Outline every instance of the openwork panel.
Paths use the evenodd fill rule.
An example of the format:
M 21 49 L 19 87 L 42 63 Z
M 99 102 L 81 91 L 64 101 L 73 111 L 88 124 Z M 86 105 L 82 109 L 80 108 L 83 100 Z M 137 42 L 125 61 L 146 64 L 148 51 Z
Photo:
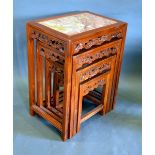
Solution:
M 82 87 L 82 91 L 83 95 L 87 95 L 90 91 L 92 91 L 99 86 L 103 86 L 105 83 L 105 79 L 100 79 L 96 80 L 90 83 L 84 84 Z
M 82 82 L 93 77 L 94 76 L 103 72 L 105 72 L 111 69 L 110 63 L 104 63 L 106 64 L 102 64 L 98 66 L 94 66 L 84 72 L 81 72 L 80 77 L 80 82 Z
M 77 41 L 79 42 L 75 43 L 74 44 L 74 54 L 76 54 L 81 51 L 83 50 L 87 50 L 93 47 L 93 46 L 97 46 L 101 45 L 106 42 L 109 42 L 114 39 L 118 39 L 122 38 L 122 34 L 121 30 L 120 30 L 113 32 L 99 36 L 88 40 Z
M 87 52 L 74 56 L 74 64 L 76 65 L 76 69 L 87 66 L 88 65 L 89 65 L 94 62 L 104 58 L 108 58 L 118 53 L 120 49 L 120 41 L 117 41 L 112 44 L 110 42 L 109 46 L 105 46 L 96 48 L 95 50 L 91 50 Z
M 40 54 L 47 59 L 52 60 L 50 61 L 61 63 L 59 64 L 64 64 L 65 61 L 64 58 L 65 60 L 64 56 L 63 56 L 57 52 L 54 52 L 54 51 L 50 49 L 45 47 L 40 43 L 39 50 Z
M 64 53 L 66 44 L 66 42 L 50 35 L 50 36 L 40 31 L 36 30 L 32 30 L 31 33 L 31 37 L 38 40 L 46 45 L 50 46 L 51 47 L 60 52 Z
M 47 61 L 48 59 L 50 71 L 53 72 L 57 72 L 58 74 L 58 80 L 60 81 L 58 81 L 60 85 L 63 85 L 64 81 L 64 64 L 65 60 L 64 56 L 63 56 L 60 54 L 50 49 L 45 47 L 45 45 L 44 47 L 40 41 L 38 44 L 38 51 L 42 57 L 44 57 Z

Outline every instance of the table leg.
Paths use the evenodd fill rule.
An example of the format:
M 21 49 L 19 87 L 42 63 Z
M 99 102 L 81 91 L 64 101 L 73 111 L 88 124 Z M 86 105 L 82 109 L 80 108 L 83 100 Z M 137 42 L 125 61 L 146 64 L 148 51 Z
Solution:
M 42 55 L 41 57 L 39 49 L 38 45 L 39 47 L 37 40 L 36 43 L 36 66 L 37 80 L 37 104 L 39 107 L 43 105 L 43 70 Z
M 71 80 L 72 72 L 72 57 L 69 51 L 71 50 L 71 44 L 69 43 L 67 48 L 65 49 L 68 49 L 65 54 L 65 58 L 64 73 L 64 97 L 63 102 L 64 100 L 63 107 L 63 122 L 62 126 L 63 124 L 62 138 L 64 141 L 68 139 L 69 137 L 69 128 L 70 120 L 69 122 L 70 114 L 70 108 L 71 96 L 71 92 L 72 78 Z
M 49 61 L 46 59 L 45 60 L 45 92 L 46 106 L 49 107 L 51 106 L 50 102 L 51 98 L 51 73 Z
M 125 25 L 123 29 L 123 34 L 124 38 L 123 38 L 121 47 L 119 56 L 117 61 L 118 61 L 117 71 L 116 72 L 116 76 L 114 90 L 113 101 L 112 105 L 112 109 L 113 109 L 116 103 L 116 97 L 118 89 L 119 78 L 120 76 L 122 62 L 124 50 L 125 41 L 127 28 L 127 25 Z
M 59 86 L 58 77 L 58 73 L 56 72 L 54 72 L 54 77 L 53 81 L 54 79 L 53 88 L 53 102 L 54 102 L 53 106 L 56 107 L 59 103 Z
M 30 28 L 27 24 L 27 42 L 28 58 L 28 75 L 29 91 L 29 99 L 30 115 L 34 116 L 32 115 L 34 115 L 34 110 L 33 112 L 32 107 L 35 103 L 35 72 L 34 67 L 35 69 L 34 62 L 34 40 L 32 37 L 31 39 Z

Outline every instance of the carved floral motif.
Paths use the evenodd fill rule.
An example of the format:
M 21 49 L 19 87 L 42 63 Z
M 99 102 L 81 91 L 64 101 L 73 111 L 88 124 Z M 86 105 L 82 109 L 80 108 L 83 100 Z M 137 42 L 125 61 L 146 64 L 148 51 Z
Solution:
M 104 35 L 97 38 L 92 39 L 85 42 L 82 42 L 75 45 L 74 49 L 74 53 L 78 53 L 80 50 L 85 49 L 89 49 L 93 46 L 96 45 L 100 45 L 105 42 L 108 42 L 115 38 L 121 38 L 122 37 L 122 33 L 118 31 L 118 32 L 113 33 Z
M 64 52 L 65 42 L 61 40 L 51 36 L 50 37 L 45 34 L 41 32 L 32 30 L 31 35 L 32 38 L 37 39 L 42 42 L 61 52 Z
M 105 80 L 103 78 L 101 81 L 101 79 L 93 83 L 90 83 L 90 85 L 86 85 L 84 86 L 83 91 L 84 95 L 86 95 L 91 91 L 93 90 L 99 86 L 103 86 L 105 84 Z
M 106 64 L 103 64 L 99 66 L 94 66 L 85 72 L 82 72 L 80 75 L 80 82 L 81 82 L 90 78 L 98 74 L 104 72 L 102 71 L 110 70 L 111 67 L 109 63 L 104 63 Z

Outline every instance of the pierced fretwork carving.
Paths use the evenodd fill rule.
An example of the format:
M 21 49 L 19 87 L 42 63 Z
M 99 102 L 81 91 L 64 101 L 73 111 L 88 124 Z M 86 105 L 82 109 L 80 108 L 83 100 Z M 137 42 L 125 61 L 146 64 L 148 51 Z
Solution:
M 41 46 L 39 50 L 41 51 L 39 51 L 41 55 L 47 59 L 49 59 L 55 62 L 60 62 L 58 63 L 64 64 L 64 57 L 61 55 L 57 53 L 52 51 L 52 50 L 42 47 Z
M 76 60 L 78 60 L 77 63 L 77 67 L 79 68 L 86 64 L 90 64 L 94 61 L 98 59 L 100 59 L 104 57 L 106 57 L 106 58 L 111 56 L 112 55 L 116 54 L 118 51 L 119 47 L 120 46 L 116 45 L 113 47 L 108 48 L 96 53 L 91 55 L 89 54 L 84 54 L 86 55 L 80 58 Z
M 59 86 L 63 86 L 64 84 L 64 69 L 55 63 L 50 63 L 52 62 L 49 63 L 50 67 L 49 65 L 50 72 L 57 72 L 58 74 L 58 80 Z
M 57 72 L 58 74 L 58 78 L 59 86 L 63 86 L 64 82 L 64 68 L 63 67 L 59 67 L 61 66 L 56 64 L 57 63 L 51 63 L 50 61 L 50 71 L 53 72 Z
M 101 45 L 102 43 L 111 41 L 113 39 L 118 38 L 118 39 L 122 37 L 122 34 L 119 30 L 118 32 L 114 32 L 114 33 L 104 35 L 97 38 L 91 39 L 85 42 L 82 42 L 75 45 L 74 49 L 74 53 L 78 53 L 80 50 L 85 49 L 90 49 L 92 46 L 97 45 Z
M 41 56 L 45 57 L 45 60 L 46 58 L 49 62 L 50 71 L 53 72 L 57 72 L 58 74 L 58 79 L 59 85 L 63 85 L 64 81 L 64 65 L 65 59 L 64 61 L 64 56 L 63 56 L 60 54 L 54 51 L 52 51 L 52 50 L 41 45 L 41 42 L 38 47 L 36 48 L 38 48 L 38 52 L 39 52 Z
M 39 41 L 44 43 L 59 51 L 64 53 L 65 45 L 65 41 L 59 39 L 52 36 L 48 36 L 48 35 L 38 31 L 32 30 L 31 35 L 32 38 L 39 40 Z
M 90 92 L 89 91 L 89 95 L 90 95 L 98 99 L 101 99 L 101 94 L 102 96 L 101 92 L 98 92 L 94 90 Z
M 99 86 L 103 86 L 105 84 L 105 80 L 103 78 L 101 81 L 101 79 L 97 81 L 93 83 L 91 83 L 89 84 L 84 86 L 83 89 L 83 95 L 87 95 L 89 92 L 93 90 Z
M 104 63 L 106 64 L 103 64 L 99 66 L 94 66 L 89 69 L 86 71 L 81 73 L 80 76 L 80 82 L 84 81 L 96 75 L 105 71 L 110 70 L 111 67 L 109 63 Z
M 59 86 L 63 86 L 64 82 L 64 69 L 62 68 L 58 68 L 60 67 L 55 66 L 55 70 L 58 74 L 58 78 Z

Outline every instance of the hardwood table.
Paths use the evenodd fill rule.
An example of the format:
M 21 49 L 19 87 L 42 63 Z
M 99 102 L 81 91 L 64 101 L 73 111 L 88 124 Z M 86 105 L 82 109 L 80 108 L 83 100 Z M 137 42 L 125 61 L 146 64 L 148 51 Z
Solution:
M 64 141 L 72 137 L 80 131 L 80 124 L 98 112 L 103 115 L 111 111 L 115 105 L 122 60 L 127 27 L 127 23 L 113 19 L 90 12 L 86 11 L 85 12 L 69 13 L 66 14 L 38 20 L 29 21 L 26 28 L 27 30 L 28 65 L 29 85 L 29 97 L 30 113 L 33 117 L 36 113 L 48 121 L 60 131 Z M 82 115 L 82 102 L 84 97 L 96 105 L 96 107 L 87 113 Z M 100 92 L 98 88 L 103 89 Z

